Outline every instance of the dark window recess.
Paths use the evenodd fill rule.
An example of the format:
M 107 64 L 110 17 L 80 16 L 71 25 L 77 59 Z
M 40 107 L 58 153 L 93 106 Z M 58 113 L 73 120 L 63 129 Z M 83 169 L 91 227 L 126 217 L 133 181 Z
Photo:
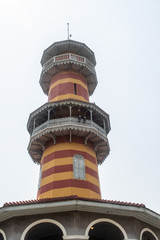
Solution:
M 40 189 L 41 183 L 42 171 L 42 164 L 40 167 L 39 178 L 38 185 L 38 189 Z M 1 240 L 1 239 L 0 238 L 0 240 Z
M 77 86 L 74 82 L 74 94 L 77 95 Z

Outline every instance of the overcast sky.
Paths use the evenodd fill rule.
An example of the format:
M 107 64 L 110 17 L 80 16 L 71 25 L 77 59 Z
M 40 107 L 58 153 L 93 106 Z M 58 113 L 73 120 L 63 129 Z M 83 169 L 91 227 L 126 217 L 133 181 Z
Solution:
M 29 114 L 47 101 L 47 97 L 43 93 L 38 81 L 41 71 L 40 59 L 44 50 L 55 41 L 65 40 L 67 36 L 67 22 L 70 22 L 70 31 L 73 40 L 83 42 L 94 51 L 97 62 L 96 68 L 98 81 L 98 85 L 90 101 L 94 102 L 110 115 L 111 131 L 108 136 L 111 150 L 109 157 L 99 168 L 102 195 L 103 199 L 143 203 L 149 208 L 160 213 L 160 92 L 160 0 L 67 0 L 0 0 L 0 105 L 1 117 L 0 132 L 1 136 L 0 165 L 0 207 L 6 202 L 35 199 L 37 192 L 39 166 L 33 163 L 27 151 L 27 146 L 29 142 L 29 135 L 26 126 Z

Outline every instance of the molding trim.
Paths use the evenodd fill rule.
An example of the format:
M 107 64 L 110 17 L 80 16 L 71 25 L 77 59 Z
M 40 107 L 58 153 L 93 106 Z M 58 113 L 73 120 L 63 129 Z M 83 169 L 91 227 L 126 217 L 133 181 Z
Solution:
M 87 201 L 80 199 L 75 200 L 75 199 L 68 200 L 64 200 L 56 202 L 36 202 L 36 199 L 31 205 L 32 201 L 26 201 L 17 203 L 9 203 L 0 208 L 0 222 L 1 222 L 14 217 L 31 215 L 42 214 L 48 213 L 48 211 L 53 213 L 55 212 L 80 211 L 90 212 L 104 214 L 116 215 L 121 216 L 132 217 L 149 225 L 158 229 L 160 229 L 160 215 L 155 212 L 150 210 L 143 205 L 119 202 L 110 201 L 94 202 L 93 200 Z
M 75 239 L 79 239 L 88 240 L 89 236 L 79 235 L 67 235 L 69 236 L 64 237 L 66 236 L 63 236 L 63 239 L 66 240 Z
M 0 235 L 1 233 L 3 237 L 4 239 L 5 240 L 6 240 L 6 236 L 4 231 L 1 229 L 0 230 Z
M 152 230 L 148 228 L 144 228 L 144 230 L 143 228 L 140 234 L 140 240 L 142 240 L 143 233 L 145 232 L 149 232 L 154 236 L 156 240 L 158 240 L 158 238 Z

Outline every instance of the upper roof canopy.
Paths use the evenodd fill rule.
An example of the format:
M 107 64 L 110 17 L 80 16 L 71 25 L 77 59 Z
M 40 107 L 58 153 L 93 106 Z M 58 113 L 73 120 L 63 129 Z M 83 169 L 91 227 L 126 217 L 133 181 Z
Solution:
M 70 40 L 66 40 L 57 42 L 54 43 L 45 50 L 44 50 L 41 61 L 42 66 L 54 56 L 62 54 L 68 52 L 74 53 L 85 57 L 95 66 L 96 65 L 96 61 L 95 56 L 93 51 L 83 43 L 75 41 L 68 39 Z

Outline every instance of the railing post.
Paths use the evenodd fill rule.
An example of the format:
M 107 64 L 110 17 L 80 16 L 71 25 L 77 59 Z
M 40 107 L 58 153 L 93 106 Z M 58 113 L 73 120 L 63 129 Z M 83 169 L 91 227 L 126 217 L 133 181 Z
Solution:
M 71 121 L 72 113 L 72 106 L 70 104 L 69 109 L 69 113 L 70 121 L 70 125 L 71 123 L 72 119 Z
M 50 111 L 52 110 L 48 109 L 48 122 L 50 119 Z
M 36 123 L 36 119 L 35 117 L 33 124 L 33 131 L 35 128 Z
M 69 109 L 69 116 L 72 117 L 72 112 L 71 109 L 72 111 L 72 106 L 70 104 Z
M 106 124 L 104 119 L 103 118 L 103 122 L 105 133 L 106 131 Z
M 93 123 L 92 114 L 92 110 L 90 110 L 90 114 L 91 126 Z

